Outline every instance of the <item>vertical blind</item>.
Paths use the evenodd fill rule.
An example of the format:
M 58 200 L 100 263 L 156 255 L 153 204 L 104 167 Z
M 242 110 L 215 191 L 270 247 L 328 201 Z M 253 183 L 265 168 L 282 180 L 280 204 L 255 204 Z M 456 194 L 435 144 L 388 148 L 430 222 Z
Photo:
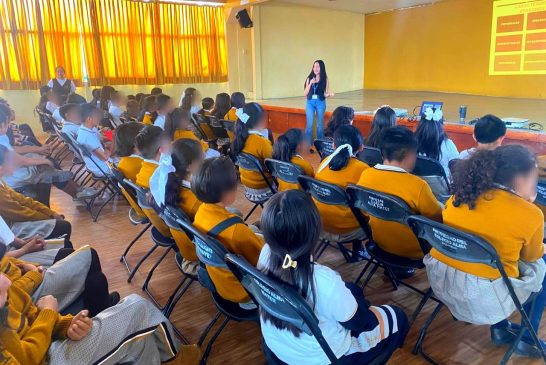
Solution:
M 92 85 L 100 85 L 222 82 L 227 80 L 227 66 L 223 8 L 218 7 L 196 6 L 167 3 L 117 0 L 0 0 L 0 89 L 18 89 L 37 88 L 52 77 L 56 66 L 63 65 L 67 74 L 78 86 L 86 74 Z

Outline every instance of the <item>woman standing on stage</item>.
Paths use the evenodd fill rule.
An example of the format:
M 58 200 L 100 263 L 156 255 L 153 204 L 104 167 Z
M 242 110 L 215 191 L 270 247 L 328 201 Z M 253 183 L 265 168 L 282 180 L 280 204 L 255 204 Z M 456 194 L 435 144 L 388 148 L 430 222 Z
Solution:
M 55 75 L 56 77 L 52 79 L 48 82 L 48 86 L 54 91 L 62 97 L 63 103 L 65 102 L 68 95 L 75 92 L 76 87 L 73 81 L 66 78 L 65 69 L 61 66 L 57 66 L 55 70 Z
M 307 140 L 312 143 L 313 139 L 313 127 L 315 112 L 317 116 L 317 131 L 316 135 L 317 139 L 323 138 L 324 118 L 324 114 L 326 110 L 326 98 L 334 95 L 333 93 L 329 93 L 329 83 L 324 62 L 321 60 L 316 60 L 311 71 L 304 84 L 304 93 L 307 99 L 306 106 L 306 131 L 305 131 Z

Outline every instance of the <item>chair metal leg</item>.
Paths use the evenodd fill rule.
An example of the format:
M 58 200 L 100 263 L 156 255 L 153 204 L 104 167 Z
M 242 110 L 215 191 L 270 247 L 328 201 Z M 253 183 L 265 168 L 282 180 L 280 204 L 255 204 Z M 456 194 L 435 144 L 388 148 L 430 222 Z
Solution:
M 93 218 L 93 222 L 97 222 L 99 216 L 104 207 L 115 198 L 116 194 L 112 194 L 100 207 L 97 212 Z
M 126 257 L 128 253 L 132 247 L 152 225 L 153 224 L 149 223 L 140 232 L 129 244 L 124 252 L 121 256 L 119 261 L 125 263 L 126 266 L 128 271 L 132 271 L 129 268 L 128 263 L 127 265 Z
M 357 278 L 354 283 L 357 285 L 359 285 L 358 284 L 364 275 L 367 271 L 370 266 L 373 262 L 372 260 L 368 260 L 366 264 L 361 272 Z
M 437 315 L 438 315 L 441 310 L 443 306 L 443 303 L 438 303 L 430 317 L 427 320 L 425 324 L 420 331 L 418 339 L 412 351 L 414 355 L 420 354 L 425 360 L 434 365 L 440 365 L 436 361 L 432 359 L 429 355 L 424 352 L 423 345 L 426 335 L 428 329 Z
M 216 322 L 217 322 L 221 315 L 221 313 L 222 312 L 218 311 L 214 318 L 211 320 L 200 337 L 197 343 L 198 346 L 201 347 L 208 334 Z
M 379 263 L 375 263 L 375 265 L 369 273 L 364 282 L 362 286 L 361 286 L 364 290 L 375 273 L 378 269 L 380 265 Z
M 339 242 L 337 242 L 338 247 L 343 256 L 347 263 L 351 263 L 352 261 L 351 257 L 349 254 L 349 250 L 345 247 L 343 243 Z
M 127 280 L 127 281 L 129 284 L 132 280 L 137 271 L 146 259 L 156 250 L 158 246 L 154 244 L 154 245 L 139 261 L 135 266 L 132 271 L 131 271 Z
M 256 209 L 256 208 L 261 205 L 259 204 L 255 204 L 254 206 L 246 216 L 244 219 L 245 223 L 247 221 Z
M 195 280 L 191 279 L 192 278 L 185 277 L 181 282 L 177 288 L 173 293 L 167 302 L 163 310 L 165 317 L 169 318 L 173 311 L 176 305 Z
M 430 287 L 423 297 L 414 311 L 411 317 L 410 316 L 409 324 L 410 328 L 414 322 L 423 308 L 426 303 L 430 298 L 432 296 L 433 292 L 431 288 Z
M 315 255 L 314 260 L 318 260 L 322 255 L 329 245 L 329 241 L 325 240 L 322 240 L 320 243 Z
M 208 343 L 205 351 L 202 356 L 201 362 L 200 363 L 201 365 L 205 365 L 207 362 L 208 357 L 212 349 L 212 346 L 215 341 L 219 336 L 227 324 L 230 320 L 230 318 L 226 317 L 218 329 L 212 337 Z
M 147 293 L 147 294 L 157 307 L 161 309 L 162 307 L 157 300 L 150 292 L 148 286 L 151 279 L 154 273 L 157 268 L 165 258 L 172 248 L 172 245 L 165 250 L 165 251 L 149 272 L 142 287 L 142 290 Z

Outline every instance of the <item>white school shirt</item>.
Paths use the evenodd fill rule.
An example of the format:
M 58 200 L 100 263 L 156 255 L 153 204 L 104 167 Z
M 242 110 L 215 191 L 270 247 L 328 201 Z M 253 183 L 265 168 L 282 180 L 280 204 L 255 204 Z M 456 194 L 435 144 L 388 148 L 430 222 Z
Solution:
M 319 326 L 325 339 L 338 359 L 351 349 L 351 332 L 339 323 L 349 321 L 356 313 L 358 306 L 356 300 L 337 272 L 325 266 L 315 263 L 314 268 L 315 289 L 316 293 L 314 312 L 319 321 Z M 268 321 L 266 322 L 261 319 L 261 329 L 263 337 L 267 345 L 280 360 L 289 364 L 325 365 L 331 363 L 315 338 L 302 332 L 297 338 L 289 330 L 279 330 Z M 270 247 L 266 244 L 262 249 L 258 263 L 258 269 L 266 264 L 270 254 Z
M 2 145 L 8 149 L 8 150 L 13 151 L 13 148 L 11 144 L 10 143 L 9 138 L 6 134 L 0 136 L 0 145 Z
M 62 86 L 65 85 L 63 84 L 69 80 L 67 79 L 60 79 L 56 78 L 57 82 Z M 71 79 L 70 81 L 71 83 L 71 87 L 70 92 L 73 93 L 74 93 L 76 88 L 74 83 Z M 47 85 L 52 89 L 54 86 L 53 79 L 51 79 L 48 83 Z
M 114 120 L 114 127 L 116 127 L 122 124 L 122 122 L 120 118 L 123 113 L 124 113 L 123 109 L 116 105 L 112 103 L 109 107 L 109 112 L 112 116 Z
M 77 142 L 88 149 L 92 155 L 91 159 L 84 156 L 84 160 L 87 169 L 97 176 L 104 176 L 103 172 L 96 166 L 99 165 L 101 169 L 105 172 L 109 171 L 109 168 L 105 161 L 103 161 L 93 154 L 97 150 L 105 151 L 100 140 L 100 136 L 99 132 L 96 128 L 90 129 L 82 125 L 81 125 L 78 131 L 77 138 Z
M 154 126 L 160 127 L 160 128 L 164 130 L 165 124 L 165 115 L 158 115 L 154 122 Z
M 459 158 L 460 159 L 462 160 L 470 158 L 477 150 L 476 148 L 471 148 L 466 150 L 465 150 L 460 153 Z
M 61 131 L 74 139 L 77 139 L 79 128 L 80 130 L 80 124 L 76 124 L 69 121 L 65 120 L 63 124 L 63 127 Z

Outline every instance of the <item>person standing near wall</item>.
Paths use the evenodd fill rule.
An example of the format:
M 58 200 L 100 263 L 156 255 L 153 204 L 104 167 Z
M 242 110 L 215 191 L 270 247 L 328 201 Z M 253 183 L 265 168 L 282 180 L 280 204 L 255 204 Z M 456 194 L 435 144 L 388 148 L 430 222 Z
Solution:
M 315 113 L 317 117 L 316 138 L 319 139 L 323 138 L 324 120 L 324 116 L 326 109 L 326 98 L 335 95 L 329 92 L 329 83 L 324 62 L 321 60 L 314 61 L 314 63 L 311 71 L 304 84 L 304 94 L 307 98 L 306 105 L 306 138 L 311 144 L 313 141 L 313 128 Z
M 54 91 L 61 95 L 63 102 L 64 102 L 69 94 L 74 93 L 76 88 L 74 82 L 66 78 L 65 69 L 61 66 L 57 66 L 55 70 L 56 77 L 52 79 L 48 82 L 48 86 Z

